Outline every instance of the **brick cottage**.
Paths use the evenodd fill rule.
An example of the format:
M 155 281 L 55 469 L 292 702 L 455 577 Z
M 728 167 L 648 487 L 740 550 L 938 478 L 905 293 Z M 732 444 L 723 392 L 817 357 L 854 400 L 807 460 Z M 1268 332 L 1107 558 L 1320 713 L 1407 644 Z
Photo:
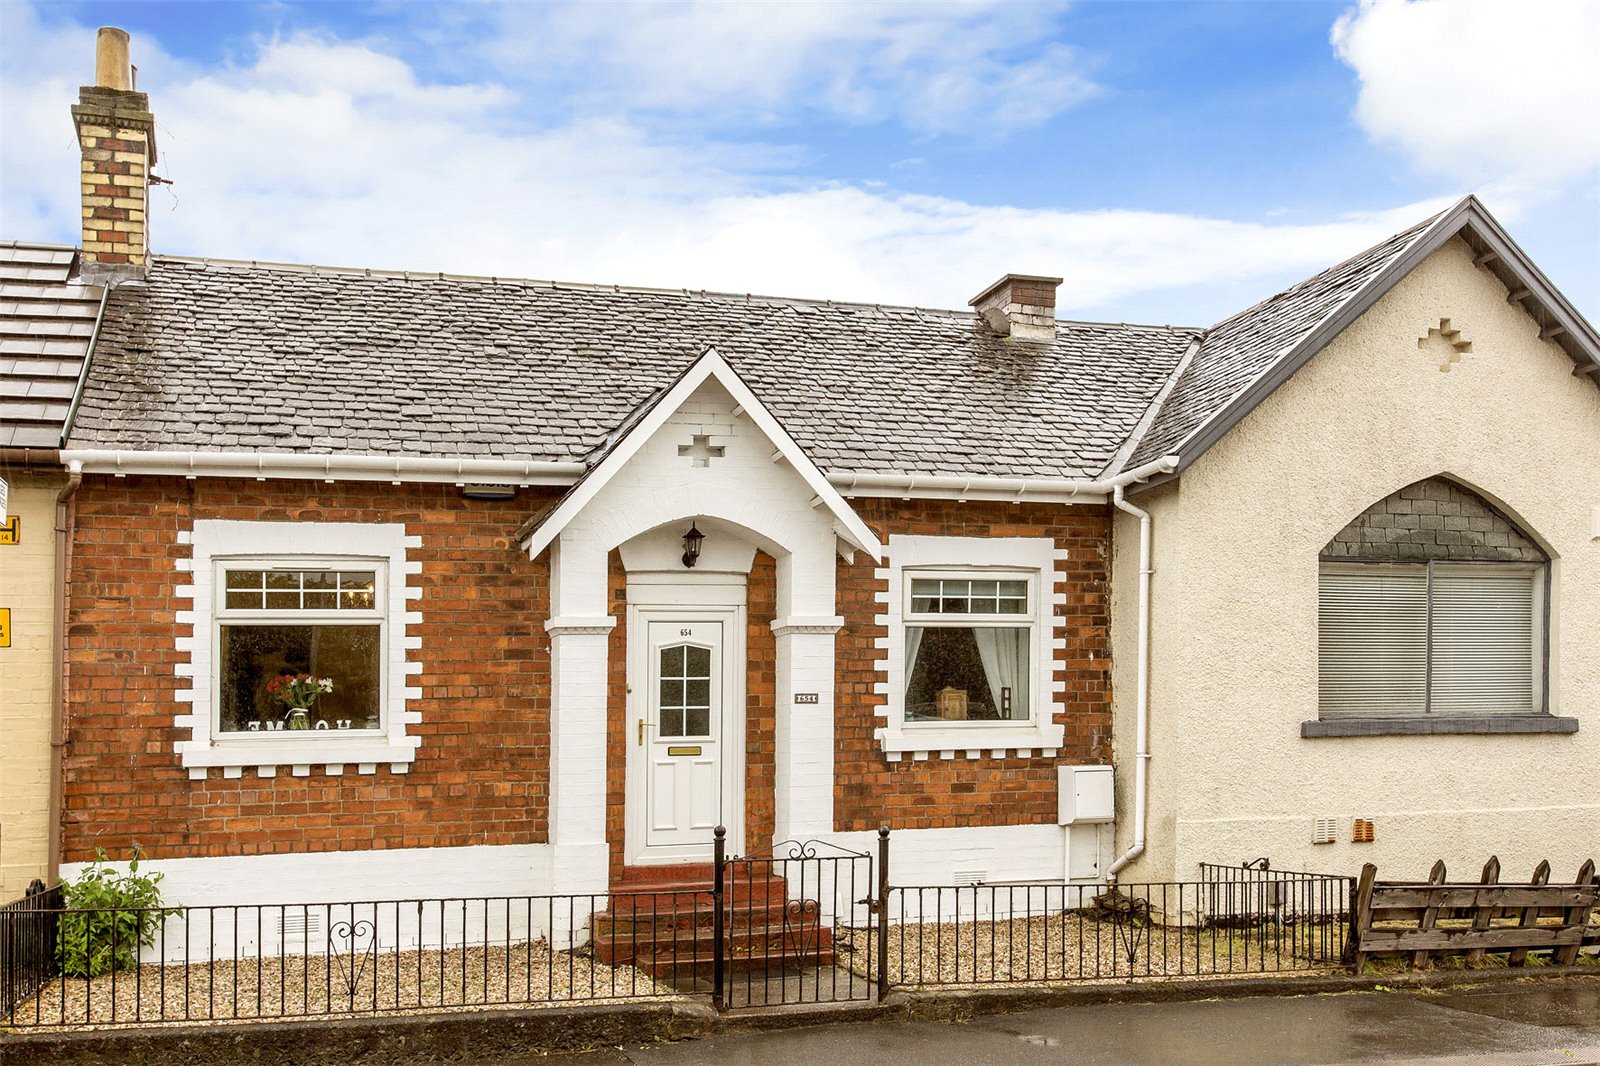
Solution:
M 64 471 L 60 763 L 51 818 L 69 876 L 96 853 L 142 848 L 165 874 L 168 898 L 186 904 L 605 891 L 643 870 L 705 863 L 718 824 L 736 853 L 812 839 L 859 850 L 890 825 L 902 884 L 1192 879 L 1199 863 L 1271 855 L 1275 865 L 1347 871 L 1367 857 L 1399 872 L 1435 859 L 1576 862 L 1600 836 L 1593 715 L 1600 674 L 1600 339 L 1473 198 L 1206 330 L 1057 320 L 1057 279 L 1007 274 L 958 311 L 150 254 L 142 198 L 155 151 L 148 100 L 128 86 L 125 39 L 74 112 L 84 156 L 84 239 L 59 287 L 103 295 L 87 368 L 54 459 Z M 1321 830 L 1357 818 L 1378 827 L 1372 843 Z

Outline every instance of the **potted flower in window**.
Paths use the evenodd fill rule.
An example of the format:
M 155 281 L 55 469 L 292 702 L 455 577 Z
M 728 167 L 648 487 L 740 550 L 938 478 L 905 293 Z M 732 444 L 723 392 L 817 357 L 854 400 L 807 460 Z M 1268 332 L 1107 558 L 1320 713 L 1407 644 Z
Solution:
M 306 730 L 310 728 L 309 713 L 320 696 L 333 690 L 332 678 L 318 678 L 306 673 L 295 674 L 283 673 L 268 682 L 266 688 L 268 693 L 287 707 L 285 717 L 288 730 Z

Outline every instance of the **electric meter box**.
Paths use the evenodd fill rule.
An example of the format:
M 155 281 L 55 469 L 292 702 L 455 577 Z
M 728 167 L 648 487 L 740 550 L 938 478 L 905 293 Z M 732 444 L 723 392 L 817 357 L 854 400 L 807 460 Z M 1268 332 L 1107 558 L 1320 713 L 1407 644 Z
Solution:
M 1113 822 L 1114 818 L 1114 769 L 1110 766 L 1076 766 L 1064 765 L 1058 767 L 1058 823 L 1062 825 L 1078 825 Z

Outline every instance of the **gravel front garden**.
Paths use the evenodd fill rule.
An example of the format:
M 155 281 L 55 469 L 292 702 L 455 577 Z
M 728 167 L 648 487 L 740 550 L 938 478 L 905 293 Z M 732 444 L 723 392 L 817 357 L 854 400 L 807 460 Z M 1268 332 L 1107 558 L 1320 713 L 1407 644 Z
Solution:
M 64 1025 L 97 1027 L 138 1023 L 226 1021 L 382 1013 L 409 1013 L 676 996 L 674 989 L 629 966 L 607 966 L 586 953 L 550 952 L 543 941 L 500 946 L 393 952 L 273 957 L 171 965 L 148 964 L 92 978 L 54 978 L 36 996 L 17 1005 L 14 1017 L 16 1027 Z
M 889 982 L 902 987 L 952 984 L 1202 977 L 1288 972 L 1309 974 L 1341 972 L 1337 962 L 1344 931 L 1341 926 L 1264 925 L 1240 929 L 1104 921 L 1070 912 L 1044 916 L 891 925 L 887 933 Z M 841 931 L 855 969 L 865 966 L 871 944 L 866 930 Z

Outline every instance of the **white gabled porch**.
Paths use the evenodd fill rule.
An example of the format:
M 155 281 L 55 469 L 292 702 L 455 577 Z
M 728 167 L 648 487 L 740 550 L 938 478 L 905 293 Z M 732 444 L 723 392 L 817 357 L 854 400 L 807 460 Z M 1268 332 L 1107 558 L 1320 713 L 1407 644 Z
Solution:
M 759 550 L 775 561 L 773 840 L 818 837 L 833 832 L 834 635 L 842 623 L 835 602 L 836 555 L 882 554 L 876 538 L 725 361 L 709 351 L 633 421 L 561 503 L 528 532 L 524 545 L 531 555 L 550 550 L 552 673 L 549 846 L 551 892 L 606 892 L 615 848 L 627 866 L 709 861 L 710 830 L 719 823 L 732 829 L 734 851 L 764 849 L 774 842 L 744 837 L 745 681 L 750 664 L 745 653 L 745 608 L 750 571 Z M 619 708 L 609 682 L 612 631 L 620 621 L 610 609 L 610 557 L 617 550 L 627 574 L 626 693 Z M 618 713 L 626 715 L 626 829 L 621 840 L 608 839 L 608 739 Z M 698 557 L 688 561 L 684 539 L 691 529 L 702 535 Z

